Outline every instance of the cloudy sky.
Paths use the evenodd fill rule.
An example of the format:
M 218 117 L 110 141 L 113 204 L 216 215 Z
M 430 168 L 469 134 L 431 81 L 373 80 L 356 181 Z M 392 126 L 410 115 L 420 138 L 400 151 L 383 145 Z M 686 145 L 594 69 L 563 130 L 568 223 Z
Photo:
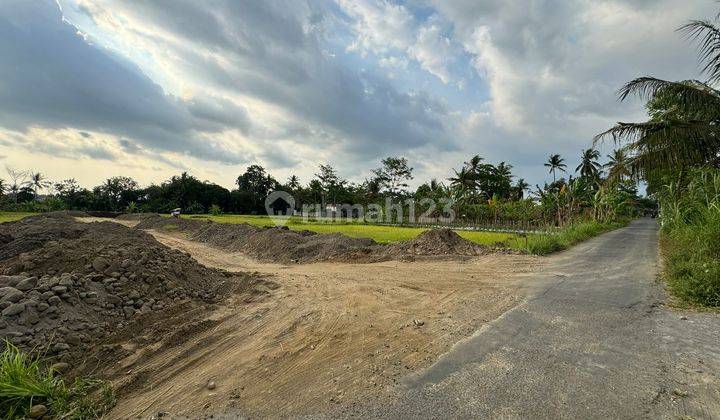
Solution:
M 516 173 L 534 184 L 549 179 L 542 164 L 550 153 L 561 153 L 574 168 L 581 149 L 589 146 L 592 136 L 617 121 L 641 119 L 644 114 L 641 102 L 617 104 L 615 92 L 625 80 L 648 74 L 670 79 L 699 78 L 694 49 L 673 30 L 689 19 L 714 17 L 719 7 L 712 0 L 411 0 L 399 2 L 355 0 L 219 1 L 175 0 L 4 0 L 0 6 L 0 166 L 38 170 L 55 180 L 73 177 L 88 187 L 114 175 L 129 175 L 148 185 L 184 171 L 229 187 L 246 166 L 259 162 L 280 180 L 296 173 L 306 183 L 321 163 L 329 163 L 353 181 L 362 181 L 385 155 L 407 156 L 419 180 L 446 178 L 470 156 L 478 153 L 491 162 L 510 161 Z

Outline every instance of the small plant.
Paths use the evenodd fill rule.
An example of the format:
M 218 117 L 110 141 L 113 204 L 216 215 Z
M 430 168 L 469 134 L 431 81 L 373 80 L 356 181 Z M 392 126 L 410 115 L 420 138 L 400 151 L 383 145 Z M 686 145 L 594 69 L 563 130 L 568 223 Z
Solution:
M 212 204 L 210 208 L 209 209 L 209 213 L 214 216 L 218 216 L 218 215 L 222 214 L 222 209 L 216 204 Z
M 126 208 L 126 212 L 129 213 L 133 213 L 137 212 L 137 205 L 135 201 L 130 201 L 132 202 L 129 202 L 127 207 Z
M 43 405 L 47 410 L 46 414 L 52 417 L 74 419 L 90 419 L 99 418 L 116 404 L 113 391 L 106 382 L 87 379 L 76 379 L 70 386 L 50 368 L 44 367 L 39 358 L 34 358 L 23 352 L 6 340 L 3 351 L 0 355 L 0 413 L 7 419 L 25 418 L 32 406 Z

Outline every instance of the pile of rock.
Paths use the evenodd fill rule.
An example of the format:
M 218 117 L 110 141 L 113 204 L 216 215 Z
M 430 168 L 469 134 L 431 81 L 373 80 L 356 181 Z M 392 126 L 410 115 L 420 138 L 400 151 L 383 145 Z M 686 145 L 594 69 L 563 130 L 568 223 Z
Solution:
M 49 240 L 37 246 L 31 251 L 0 261 L 0 283 L 0 336 L 8 338 L 21 348 L 38 350 L 52 354 L 67 355 L 87 349 L 145 314 L 166 310 L 179 302 L 194 301 L 213 302 L 224 296 L 228 291 L 250 281 L 249 276 L 210 269 L 199 264 L 187 254 L 166 247 L 146 233 L 109 222 L 88 224 L 76 227 L 77 222 L 67 217 L 62 221 L 70 231 L 79 233 L 67 239 Z M 0 233 L 12 236 L 14 241 L 28 242 L 22 236 L 22 229 L 2 226 Z

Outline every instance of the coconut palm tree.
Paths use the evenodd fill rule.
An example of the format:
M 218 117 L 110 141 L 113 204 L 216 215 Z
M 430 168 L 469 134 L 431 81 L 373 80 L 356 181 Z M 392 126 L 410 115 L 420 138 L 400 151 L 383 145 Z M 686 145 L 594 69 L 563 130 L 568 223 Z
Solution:
M 47 181 L 45 176 L 39 172 L 30 173 L 27 183 L 33 190 L 34 195 L 37 199 L 38 191 L 49 186 L 49 182 Z
M 702 71 L 707 77 L 707 81 L 687 80 L 674 82 L 651 77 L 640 77 L 629 82 L 619 90 L 619 100 L 623 101 L 633 94 L 648 101 L 652 117 L 649 121 L 638 123 L 628 123 L 620 122 L 610 129 L 596 136 L 595 142 L 611 137 L 616 144 L 624 144 L 631 156 L 629 164 L 634 176 L 641 177 L 652 171 L 671 168 L 678 169 L 709 164 L 717 166 L 720 153 L 720 92 L 712 86 L 720 80 L 720 28 L 716 22 L 698 20 L 689 22 L 677 30 L 699 43 L 699 57 L 703 66 Z
M 548 162 L 544 164 L 545 167 L 549 167 L 549 173 L 552 173 L 553 177 L 553 182 L 556 182 L 556 170 L 559 170 L 563 172 L 566 172 L 565 168 L 568 166 L 564 163 L 564 159 L 558 154 L 549 155 Z
M 448 178 L 450 182 L 451 187 L 456 190 L 458 197 L 463 197 L 467 191 L 471 191 L 475 189 L 477 185 L 475 174 L 466 167 L 462 167 L 460 171 L 454 170 L 456 176 Z
M 468 171 L 472 173 L 477 173 L 479 170 L 481 165 L 484 158 L 478 155 L 474 155 L 468 162 L 464 162 L 464 164 Z
M 596 178 L 599 174 L 602 167 L 598 161 L 596 160 L 600 158 L 600 152 L 594 149 L 590 148 L 583 151 L 581 156 L 581 160 L 580 164 L 576 167 L 575 171 L 580 173 L 581 177 L 591 178 Z
M 614 149 L 612 154 L 607 156 L 609 160 L 603 167 L 608 169 L 608 179 L 623 181 L 631 175 L 628 156 L 626 151 L 624 148 Z
M 514 194 L 516 199 L 521 201 L 524 197 L 524 193 L 530 186 L 530 184 L 525 181 L 524 178 L 519 178 L 513 187 Z

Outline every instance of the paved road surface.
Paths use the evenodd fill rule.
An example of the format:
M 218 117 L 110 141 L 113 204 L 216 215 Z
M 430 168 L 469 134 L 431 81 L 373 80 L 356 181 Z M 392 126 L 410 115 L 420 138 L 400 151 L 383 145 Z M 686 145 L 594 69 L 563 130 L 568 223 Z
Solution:
M 657 227 L 654 220 L 642 219 L 627 227 L 592 239 L 554 257 L 549 269 L 540 275 L 538 287 L 528 300 L 456 346 L 429 369 L 406 380 L 406 387 L 396 398 L 349 409 L 342 414 L 351 416 L 405 418 L 409 417 L 432 418 L 465 417 L 501 418 L 690 418 L 720 418 L 720 315 L 683 312 L 666 308 L 662 284 L 657 284 Z

